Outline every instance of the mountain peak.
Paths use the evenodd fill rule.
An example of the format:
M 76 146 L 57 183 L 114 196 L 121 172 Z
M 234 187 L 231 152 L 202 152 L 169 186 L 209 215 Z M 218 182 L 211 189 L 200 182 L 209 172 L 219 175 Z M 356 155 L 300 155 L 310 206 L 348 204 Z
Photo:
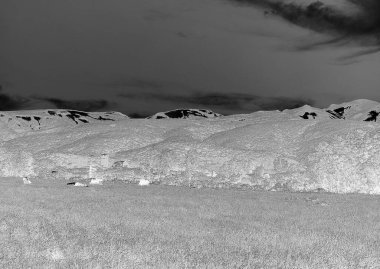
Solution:
M 129 118 L 129 117 L 119 112 L 88 112 L 70 109 L 47 109 L 45 110 L 32 110 L 10 111 L 0 111 L 0 121 L 5 123 L 12 129 L 19 132 L 34 130 L 49 129 L 47 128 L 58 127 L 91 123 L 120 120 Z
M 304 119 L 334 119 L 368 121 L 376 121 L 378 116 L 380 113 L 380 103 L 378 102 L 366 99 L 358 99 L 349 102 L 345 102 L 340 104 L 333 104 L 328 107 L 324 109 L 316 108 L 306 105 L 299 108 L 294 109 L 286 110 L 284 112 L 293 116 L 298 116 Z
M 179 119 L 198 118 L 214 118 L 222 116 L 223 115 L 219 114 L 207 109 L 175 109 L 177 110 L 173 110 L 164 112 L 159 112 L 147 118 L 150 119 Z

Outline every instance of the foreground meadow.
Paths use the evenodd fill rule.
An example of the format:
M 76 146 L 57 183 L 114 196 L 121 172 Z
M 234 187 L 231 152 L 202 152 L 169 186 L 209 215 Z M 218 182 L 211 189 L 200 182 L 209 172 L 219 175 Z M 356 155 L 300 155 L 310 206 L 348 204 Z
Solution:
M 63 182 L 22 185 L 20 179 L 5 178 L 0 180 L 0 268 L 319 268 L 380 268 L 380 196 L 314 193 L 256 192 L 251 191 L 212 189 L 198 189 L 182 187 L 152 185 L 144 187 L 130 184 L 116 183 L 85 188 L 68 186 Z

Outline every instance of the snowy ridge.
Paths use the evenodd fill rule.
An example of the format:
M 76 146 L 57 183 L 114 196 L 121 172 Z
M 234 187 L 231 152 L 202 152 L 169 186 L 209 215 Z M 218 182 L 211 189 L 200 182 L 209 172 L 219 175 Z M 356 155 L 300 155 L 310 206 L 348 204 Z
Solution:
M 178 119 L 199 118 L 214 118 L 222 116 L 223 115 L 214 112 L 210 110 L 202 109 L 176 109 L 178 110 L 174 110 L 163 112 L 159 112 L 147 118 L 150 119 L 170 119 L 168 118 L 174 119 Z
M 331 104 L 328 108 L 324 109 L 314 108 L 310 106 L 304 106 L 300 108 L 289 110 L 283 111 L 292 115 L 297 115 L 304 119 L 344 119 L 364 121 L 371 121 L 375 122 L 379 119 L 380 109 L 380 103 L 374 101 L 363 99 L 353 101 L 340 104 Z
M 333 105 L 326 109 L 319 109 L 306 106 L 292 110 L 257 112 L 251 114 L 226 116 L 204 121 L 197 119 L 175 120 L 136 119 L 132 120 L 106 121 L 101 124 L 82 124 L 73 122 L 73 128 L 53 128 L 48 131 L 36 130 L 14 138 L 5 140 L 0 145 L 0 176 L 23 176 L 45 178 L 46 180 L 88 178 L 89 164 L 93 165 L 91 177 L 101 180 L 121 180 L 138 183 L 142 180 L 147 180 L 151 183 L 202 187 L 202 186 L 223 188 L 238 187 L 275 191 L 324 191 L 340 193 L 357 193 L 380 194 L 380 126 L 376 121 L 366 121 L 369 111 L 378 111 L 378 103 L 358 100 L 340 105 Z M 302 117 L 306 112 L 318 114 L 315 118 L 306 120 Z M 341 117 L 330 117 L 331 113 L 326 110 L 335 112 Z M 2 128 L 0 134 L 6 137 L 8 131 Z M 102 161 L 104 156 L 108 158 L 106 164 Z
M 85 124 L 90 123 L 112 121 L 126 119 L 129 117 L 119 112 L 87 112 L 67 109 L 69 110 L 47 109 L 49 110 L 35 110 L 13 111 L 0 111 L 0 121 L 15 132 L 20 132 L 40 130 L 56 127 Z

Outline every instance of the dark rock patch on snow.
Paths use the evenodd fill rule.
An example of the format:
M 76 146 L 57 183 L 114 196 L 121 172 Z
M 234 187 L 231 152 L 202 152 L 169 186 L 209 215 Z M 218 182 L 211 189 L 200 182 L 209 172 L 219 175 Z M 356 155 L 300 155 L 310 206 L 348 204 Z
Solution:
M 309 113 L 311 112 L 305 112 L 304 115 L 300 116 L 301 118 L 306 119 L 310 119 L 309 116 L 311 116 L 314 120 L 317 116 L 318 115 L 314 112 Z
M 16 116 L 16 118 L 18 118 L 22 119 L 26 121 L 31 121 L 31 117 L 25 116 Z
M 89 113 L 81 111 L 73 110 L 68 110 L 66 116 L 67 117 L 74 121 L 76 124 L 80 123 L 76 120 L 78 120 L 84 123 L 89 123 L 89 121 L 87 119 L 89 118 L 97 120 L 106 121 L 114 121 L 114 119 L 101 116 L 95 117 L 91 116 Z
M 363 121 L 372 121 L 376 122 L 377 120 L 377 118 L 380 113 L 380 112 L 374 111 L 375 110 L 371 111 L 368 113 L 368 115 L 369 117 Z
M 34 116 L 33 118 L 37 121 L 40 126 L 40 123 L 41 117 Z
M 77 118 L 79 118 L 81 116 L 88 116 L 90 115 L 86 112 L 74 110 L 68 110 L 69 113 Z
M 189 115 L 192 115 L 201 117 L 205 117 L 205 115 L 200 113 L 201 112 L 196 111 L 184 110 L 174 110 L 172 111 L 164 113 L 170 118 L 182 118 L 189 117 Z
M 79 123 L 76 121 L 76 116 L 71 114 L 69 114 L 65 116 L 72 120 L 77 124 Z
M 345 119 L 345 118 L 344 114 L 346 110 L 351 108 L 351 106 L 346 106 L 348 107 L 340 107 L 336 109 L 332 110 L 327 110 L 326 113 L 327 111 L 330 115 L 330 118 L 333 119 Z
M 106 118 L 105 118 L 101 116 L 97 117 L 99 118 L 95 118 L 98 120 L 107 121 L 114 121 L 114 119 Z
M 147 118 L 150 119 L 178 119 L 197 118 L 213 118 L 221 116 L 220 114 L 215 113 L 212 111 L 204 109 L 177 109 L 175 110 L 174 110 L 163 112 L 158 113 L 150 117 Z

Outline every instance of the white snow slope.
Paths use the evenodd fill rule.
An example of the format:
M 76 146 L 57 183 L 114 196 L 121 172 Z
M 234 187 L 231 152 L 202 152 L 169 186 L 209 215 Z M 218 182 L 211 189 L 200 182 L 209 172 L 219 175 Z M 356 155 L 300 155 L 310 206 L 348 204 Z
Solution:
M 7 121 L 1 121 L 0 166 L 0 176 L 35 176 L 48 179 L 66 179 L 78 177 L 87 177 L 89 162 L 97 168 L 96 177 L 106 180 L 121 180 L 138 182 L 143 179 L 162 184 L 218 187 L 243 187 L 266 190 L 313 191 L 324 191 L 340 193 L 357 193 L 380 194 L 380 124 L 376 122 L 380 109 L 380 103 L 367 100 L 357 100 L 352 102 L 331 106 L 325 110 L 306 106 L 292 110 L 257 112 L 251 114 L 227 116 L 201 120 L 197 119 L 176 120 L 132 119 L 119 118 L 115 121 L 96 121 L 90 124 L 74 124 L 67 126 L 15 132 L 13 128 L 7 128 Z M 101 164 L 101 154 L 108 154 L 111 165 L 107 167 Z

